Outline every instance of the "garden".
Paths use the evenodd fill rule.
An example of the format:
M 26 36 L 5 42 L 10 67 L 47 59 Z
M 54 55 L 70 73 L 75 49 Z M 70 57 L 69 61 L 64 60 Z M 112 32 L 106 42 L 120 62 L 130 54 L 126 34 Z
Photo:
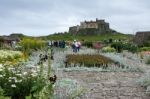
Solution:
M 9 49 L 4 49 L 4 48 L 0 50 L 0 99 L 94 99 L 98 98 L 107 99 L 115 98 L 119 97 L 121 99 L 132 99 L 136 98 L 143 99 L 147 99 L 150 92 L 150 66 L 149 68 L 150 60 L 149 47 L 139 47 L 130 43 L 118 42 L 113 42 L 111 39 L 107 42 L 83 42 L 79 52 L 75 53 L 72 50 L 71 46 L 68 44 L 66 48 L 49 47 L 47 41 L 39 39 L 33 39 L 25 38 L 16 44 L 17 48 Z M 131 92 L 128 92 L 131 87 Z

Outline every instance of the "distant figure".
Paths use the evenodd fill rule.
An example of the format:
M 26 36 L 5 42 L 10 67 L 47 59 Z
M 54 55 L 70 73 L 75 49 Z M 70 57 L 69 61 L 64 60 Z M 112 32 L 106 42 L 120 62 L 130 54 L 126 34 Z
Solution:
M 53 41 L 48 41 L 48 46 L 51 48 L 53 45 Z
M 79 47 L 78 43 L 79 42 L 75 41 L 75 52 L 77 52 Z
M 62 48 L 62 41 L 58 41 L 58 47 L 61 48 Z
M 76 54 L 77 50 L 77 47 L 78 45 L 76 40 L 74 40 L 72 44 L 73 53 L 74 51 Z
M 79 40 L 77 43 L 77 51 L 79 51 L 81 47 L 81 44 Z
M 55 47 L 58 47 L 58 41 L 55 41 L 54 44 Z
M 65 48 L 66 43 L 63 39 L 62 44 L 62 48 Z

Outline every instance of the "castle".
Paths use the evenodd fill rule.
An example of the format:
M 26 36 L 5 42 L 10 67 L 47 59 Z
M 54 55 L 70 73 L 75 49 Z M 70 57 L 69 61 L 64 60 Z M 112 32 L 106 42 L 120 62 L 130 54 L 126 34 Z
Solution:
M 108 33 L 112 31 L 109 27 L 109 23 L 105 22 L 105 20 L 100 20 L 96 18 L 96 21 L 85 21 L 80 23 L 80 25 L 74 26 L 69 28 L 69 33 L 76 34 L 82 33 L 83 34 L 101 34 Z

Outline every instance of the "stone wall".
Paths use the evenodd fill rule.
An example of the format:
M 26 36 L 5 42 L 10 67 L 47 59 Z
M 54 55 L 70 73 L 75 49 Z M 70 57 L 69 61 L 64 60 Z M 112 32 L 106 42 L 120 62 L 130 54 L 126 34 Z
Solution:
M 143 32 L 137 32 L 135 36 L 134 41 L 136 44 L 141 45 L 146 42 L 149 41 L 150 41 L 150 31 L 147 31 Z
M 95 28 L 95 29 L 99 28 L 97 22 L 94 22 L 90 21 L 92 22 L 82 22 L 80 23 L 80 27 L 81 29 L 90 28 Z

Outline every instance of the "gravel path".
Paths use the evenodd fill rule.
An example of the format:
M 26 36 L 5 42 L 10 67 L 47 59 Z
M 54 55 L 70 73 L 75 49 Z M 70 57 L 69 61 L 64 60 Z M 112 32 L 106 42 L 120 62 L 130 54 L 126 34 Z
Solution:
M 149 99 L 145 92 L 145 89 L 136 84 L 136 79 L 138 79 L 141 75 L 141 73 L 137 73 L 123 72 L 99 72 L 77 71 L 67 72 L 63 71 L 59 71 L 59 75 L 58 73 L 57 75 L 59 79 L 68 78 L 74 80 L 75 80 L 86 90 L 84 94 L 80 96 L 80 99 Z M 63 89 L 62 92 L 63 94 Z

